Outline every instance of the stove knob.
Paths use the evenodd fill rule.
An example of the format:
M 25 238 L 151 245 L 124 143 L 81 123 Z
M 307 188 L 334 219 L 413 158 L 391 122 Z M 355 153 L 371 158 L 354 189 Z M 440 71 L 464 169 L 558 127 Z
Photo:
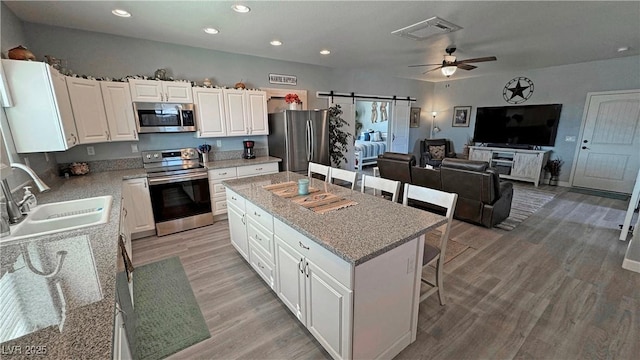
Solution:
M 155 158 L 159 158 L 159 154 L 158 153 L 154 153 L 153 156 Z
M 146 157 L 147 159 L 151 159 L 151 154 L 147 154 Z

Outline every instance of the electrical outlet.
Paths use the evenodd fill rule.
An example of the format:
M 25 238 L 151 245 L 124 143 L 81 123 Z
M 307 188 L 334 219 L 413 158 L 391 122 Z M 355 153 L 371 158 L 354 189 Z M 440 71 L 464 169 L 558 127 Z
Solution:
M 95 150 L 93 146 L 87 146 L 87 154 L 92 156 L 95 155 Z
M 565 141 L 568 142 L 576 142 L 576 136 L 565 136 Z
M 216 147 L 221 148 L 222 146 L 222 142 L 221 140 L 217 140 L 216 143 Z
M 136 144 L 131 144 L 131 149 L 132 153 L 137 153 L 139 152 L 138 145 Z

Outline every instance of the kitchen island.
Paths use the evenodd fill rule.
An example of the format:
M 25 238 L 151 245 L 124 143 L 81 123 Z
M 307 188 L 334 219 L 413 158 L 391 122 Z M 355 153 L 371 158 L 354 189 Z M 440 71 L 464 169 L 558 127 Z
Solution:
M 279 196 L 263 187 L 295 181 L 306 176 L 288 172 L 225 181 L 231 241 L 234 246 L 300 321 L 334 358 L 392 358 L 416 339 L 422 256 L 425 233 L 447 221 L 444 217 L 401 205 L 384 199 L 311 178 L 310 187 L 357 204 L 320 214 L 306 208 L 288 198 Z

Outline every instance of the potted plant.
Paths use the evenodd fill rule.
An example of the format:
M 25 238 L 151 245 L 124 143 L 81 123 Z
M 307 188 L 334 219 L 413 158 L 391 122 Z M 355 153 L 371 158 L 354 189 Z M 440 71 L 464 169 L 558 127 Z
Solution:
M 289 109 L 292 110 L 298 110 L 298 105 L 302 103 L 297 94 L 290 94 L 292 93 L 285 95 L 285 102 L 289 105 Z
M 564 161 L 559 158 L 551 160 L 550 158 L 547 162 L 544 168 L 546 171 L 550 173 L 549 185 L 556 186 L 558 183 L 559 173 L 560 175 L 562 165 L 564 164 Z
M 336 104 L 336 105 L 329 107 L 329 140 L 330 146 L 329 151 L 332 164 L 339 167 L 343 159 L 347 163 L 349 162 L 344 154 L 348 149 L 347 146 L 349 139 L 352 135 L 340 129 L 348 124 L 345 120 L 341 118 L 342 111 L 340 105 Z

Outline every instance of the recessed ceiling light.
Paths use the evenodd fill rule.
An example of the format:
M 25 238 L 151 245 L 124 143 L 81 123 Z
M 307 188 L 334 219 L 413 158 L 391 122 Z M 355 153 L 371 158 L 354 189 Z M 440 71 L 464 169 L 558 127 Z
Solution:
M 621 47 L 617 49 L 617 52 L 624 52 L 629 50 L 629 47 L 625 46 L 623 47 Z
M 131 17 L 131 14 L 128 12 L 124 10 L 120 9 L 114 9 L 113 11 L 112 9 L 112 14 L 113 14 L 120 17 Z
M 238 4 L 234 5 L 232 7 L 233 10 L 239 13 L 246 13 L 250 12 L 251 9 L 247 6 Z
M 327 55 L 331 53 L 329 50 L 325 49 L 324 49 L 320 51 L 320 54 L 325 55 Z
M 283 43 L 281 41 L 277 40 L 274 40 L 270 42 L 271 45 L 276 46 L 281 46 Z
M 214 28 L 208 27 L 203 29 L 205 33 L 210 34 L 218 34 L 219 32 L 220 31 Z

